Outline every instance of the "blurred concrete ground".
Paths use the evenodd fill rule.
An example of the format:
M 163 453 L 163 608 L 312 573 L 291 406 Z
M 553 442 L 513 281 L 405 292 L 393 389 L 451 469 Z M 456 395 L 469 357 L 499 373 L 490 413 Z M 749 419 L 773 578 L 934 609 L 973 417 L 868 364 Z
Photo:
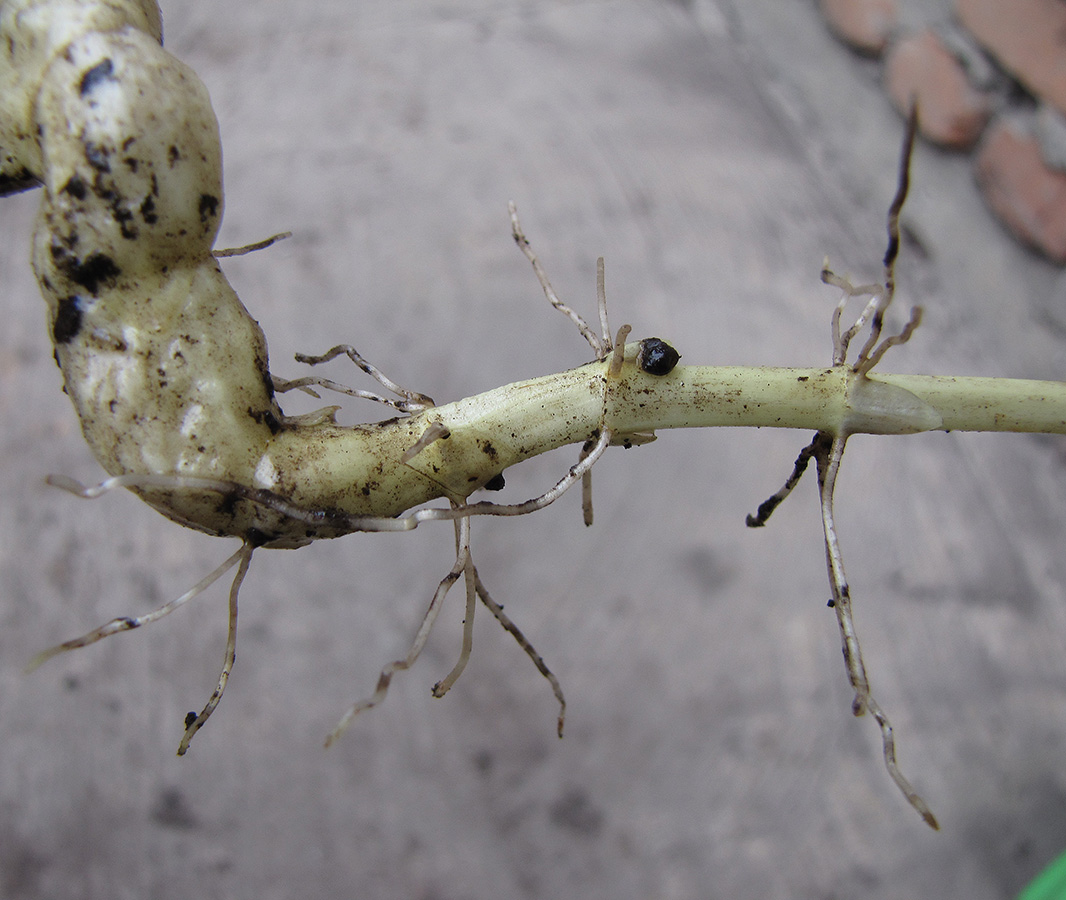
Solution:
M 896 725 L 902 764 L 940 816 L 943 832 L 931 834 L 890 785 L 873 722 L 854 720 L 828 597 L 813 483 L 803 485 L 763 531 L 747 532 L 743 517 L 780 484 L 807 435 L 735 431 L 665 434 L 653 446 L 612 454 L 596 468 L 596 526 L 584 529 L 576 496 L 532 518 L 475 524 L 475 556 L 486 582 L 562 679 L 570 704 L 566 739 L 556 740 L 552 694 L 514 642 L 482 615 L 469 668 L 445 700 L 428 694 L 457 654 L 461 603 L 451 603 L 418 667 L 395 681 L 387 702 L 326 753 L 320 742 L 345 707 L 373 687 L 380 666 L 404 651 L 451 551 L 450 528 L 354 537 L 296 552 L 260 553 L 243 592 L 238 664 L 222 705 L 184 760 L 174 756 L 186 710 L 200 707 L 213 688 L 225 641 L 224 590 L 156 625 L 20 674 L 33 652 L 118 615 L 146 611 L 187 589 L 232 549 L 168 523 L 129 496 L 84 503 L 43 486 L 46 473 L 99 478 L 60 387 L 26 257 L 37 199 L 32 193 L 0 202 L 0 417 L 0 897 L 434 898 L 1004 898 L 1012 897 L 1066 841 L 1066 566 L 1061 547 L 1066 447 L 1059 439 L 955 434 L 852 441 L 838 491 L 839 522 L 874 689 Z M 374 2 L 164 2 L 167 46 L 207 81 L 222 125 L 228 187 L 223 247 L 291 228 L 290 242 L 225 264 L 227 272 L 268 335 L 276 374 L 298 373 L 291 354 L 349 341 L 396 379 L 443 401 L 586 360 L 587 349 L 567 321 L 548 308 L 508 233 L 506 201 L 512 199 L 561 296 L 594 315 L 595 256 L 605 255 L 613 321 L 673 340 L 687 362 L 813 365 L 830 359 L 829 313 L 837 298 L 817 282 L 823 255 L 858 277 L 877 277 L 902 128 L 867 67 L 826 35 L 812 3 L 635 0 Z M 984 213 L 964 164 L 923 147 L 916 157 L 898 305 L 925 304 L 926 325 L 882 364 L 885 370 L 1057 378 L 1066 363 L 1058 272 L 1014 245 Z M 572 452 L 509 471 L 506 498 L 521 500 L 556 480 Z

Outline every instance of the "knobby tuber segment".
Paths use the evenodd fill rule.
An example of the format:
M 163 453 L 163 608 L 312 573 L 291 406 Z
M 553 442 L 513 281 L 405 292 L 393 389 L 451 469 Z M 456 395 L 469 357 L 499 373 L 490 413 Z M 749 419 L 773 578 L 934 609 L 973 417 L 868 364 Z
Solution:
M 236 567 L 229 595 L 228 640 L 217 687 L 200 713 L 189 713 L 178 753 L 185 752 L 222 697 L 235 657 L 238 593 L 257 548 L 293 548 L 358 531 L 404 531 L 430 520 L 450 520 L 455 530 L 456 560 L 436 589 L 407 654 L 383 667 L 375 692 L 349 709 L 326 742 L 334 741 L 360 712 L 383 701 L 393 676 L 415 664 L 452 585 L 465 584 L 465 624 L 459 660 L 432 692 L 444 696 L 470 657 L 474 607 L 479 599 L 519 644 L 550 683 L 559 704 L 558 731 L 562 735 L 565 703 L 561 687 L 536 650 L 488 593 L 472 560 L 472 517 L 520 515 L 540 510 L 581 481 L 585 523 L 592 522 L 591 471 L 609 446 L 647 443 L 662 428 L 733 426 L 800 428 L 816 432 L 785 485 L 747 523 L 763 526 L 813 458 L 817 466 L 830 588 L 857 715 L 869 711 L 880 726 L 887 770 L 912 805 L 935 827 L 937 821 L 897 766 L 891 725 L 871 693 L 861 654 L 833 514 L 834 485 L 848 436 L 858 433 L 901 435 L 941 429 L 1066 432 L 1066 385 L 1055 382 L 873 374 L 886 351 L 910 338 L 921 317 L 916 309 L 900 333 L 882 338 L 885 313 L 892 301 L 901 209 L 906 195 L 915 118 L 909 122 L 881 283 L 856 287 L 824 266 L 823 280 L 842 292 L 832 319 L 832 364 L 813 368 L 681 366 L 676 348 L 656 337 L 627 343 L 628 324 L 611 337 L 601 259 L 597 267 L 598 330 L 557 296 L 511 205 L 511 230 L 550 303 L 570 318 L 591 348 L 592 362 L 443 405 L 398 384 L 348 346 L 296 359 L 311 366 L 344 355 L 385 393 L 354 389 L 312 374 L 286 380 L 271 373 L 264 335 L 223 276 L 218 260 L 266 246 L 285 234 L 230 251 L 213 248 L 224 206 L 218 127 L 206 90 L 193 71 L 162 48 L 160 13 L 154 0 L 0 0 L 0 195 L 40 185 L 44 194 L 33 241 L 32 263 L 48 309 L 55 356 L 87 442 L 109 477 L 91 488 L 56 475 L 51 482 L 87 499 L 124 487 L 176 522 L 211 534 L 239 538 L 241 547 L 187 593 L 145 616 L 122 617 L 40 654 L 32 664 L 165 617 Z M 517 505 L 470 500 L 476 490 L 501 488 L 504 470 L 525 459 L 568 444 L 581 446 L 576 462 L 545 493 Z M 336 392 L 387 404 L 395 417 L 374 425 L 340 426 L 333 405 L 299 417 L 285 415 L 277 396 L 291 390 Z M 841 320 L 851 299 L 867 300 L 853 323 L 842 331 Z M 865 343 L 849 363 L 850 343 L 861 333 Z

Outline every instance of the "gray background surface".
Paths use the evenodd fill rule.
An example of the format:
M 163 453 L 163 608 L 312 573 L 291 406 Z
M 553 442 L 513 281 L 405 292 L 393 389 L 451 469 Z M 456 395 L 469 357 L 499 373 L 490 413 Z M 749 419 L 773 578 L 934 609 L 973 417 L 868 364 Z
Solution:
M 202 706 L 214 684 L 226 634 L 221 588 L 163 622 L 20 674 L 33 652 L 121 614 L 144 612 L 187 589 L 233 548 L 170 524 L 127 495 L 85 503 L 43 485 L 46 473 L 99 478 L 59 384 L 27 259 L 36 195 L 0 202 L 0 896 L 95 898 L 725 898 L 1009 898 L 1066 843 L 1066 557 L 1061 553 L 1066 447 L 1059 439 L 954 434 L 852 441 L 838 492 L 839 522 L 874 688 L 898 729 L 902 764 L 940 816 L 943 832 L 929 833 L 888 781 L 873 723 L 853 718 L 828 596 L 813 482 L 804 484 L 763 531 L 746 531 L 743 517 L 782 481 L 806 435 L 734 430 L 663 434 L 653 446 L 611 453 L 596 469 L 597 525 L 584 529 L 576 496 L 528 519 L 475 523 L 475 557 L 488 584 L 562 679 L 570 702 L 567 738 L 556 740 L 552 695 L 512 640 L 482 614 L 470 668 L 445 700 L 428 695 L 457 654 L 461 602 L 451 602 L 421 663 L 331 751 L 320 743 L 345 707 L 373 687 L 380 665 L 404 651 L 435 583 L 450 565 L 451 529 L 429 525 L 408 536 L 361 535 L 295 552 L 260 552 L 244 589 L 238 664 L 222 705 L 185 760 L 174 757 L 185 711 Z M 811 2 L 429 0 L 276 2 L 164 2 L 167 45 L 209 84 L 223 131 L 227 193 L 222 247 L 291 228 L 292 240 L 224 267 L 269 338 L 275 373 L 299 375 L 291 354 L 349 341 L 399 381 L 443 401 L 585 361 L 589 352 L 569 323 L 548 308 L 508 233 L 505 201 L 513 198 L 560 294 L 594 316 L 595 256 L 605 255 L 613 321 L 673 340 L 687 362 L 812 365 L 830 361 L 829 314 L 836 296 L 817 282 L 823 254 L 857 277 L 877 277 L 902 125 L 878 90 L 876 66 L 847 54 L 827 36 Z M 1061 378 L 1066 300 L 1057 272 L 1011 242 L 984 212 L 963 161 L 918 149 L 899 304 L 924 303 L 927 321 L 911 344 L 889 355 L 885 370 Z M 514 469 L 503 497 L 518 500 L 543 490 L 574 458 L 570 451 Z M 914 3 L 910 19 L 940 15 L 941 5 Z M 348 420 L 377 413 L 354 405 Z

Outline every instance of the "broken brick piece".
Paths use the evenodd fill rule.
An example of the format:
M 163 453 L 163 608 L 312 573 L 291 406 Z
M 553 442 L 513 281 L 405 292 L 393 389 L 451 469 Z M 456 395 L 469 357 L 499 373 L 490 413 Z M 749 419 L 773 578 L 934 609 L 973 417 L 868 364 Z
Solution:
M 927 29 L 898 41 L 890 50 L 886 59 L 884 76 L 887 90 L 894 105 L 904 116 L 908 115 L 912 102 L 918 101 L 920 133 L 931 142 L 955 150 L 968 149 L 976 142 L 992 114 L 993 103 L 991 94 L 971 86 L 962 63 L 950 51 L 935 30 Z
M 838 38 L 858 52 L 878 57 L 883 51 L 898 20 L 898 11 L 895 0 L 820 0 L 820 10 L 830 29 Z
M 975 175 L 987 204 L 1018 238 L 1039 250 L 1058 264 L 1066 263 L 1066 173 L 1049 168 L 1042 157 L 1038 140 L 1030 131 L 1010 119 L 993 123 L 986 134 L 975 160 Z

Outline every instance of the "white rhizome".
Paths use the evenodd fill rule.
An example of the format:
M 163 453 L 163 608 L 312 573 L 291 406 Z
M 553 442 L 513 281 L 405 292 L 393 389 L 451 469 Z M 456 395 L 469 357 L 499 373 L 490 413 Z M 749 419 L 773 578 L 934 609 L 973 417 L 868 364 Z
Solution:
M 547 299 L 574 322 L 592 349 L 593 362 L 443 405 L 394 383 L 350 346 L 298 360 L 313 365 L 344 355 L 387 393 L 356 390 L 313 375 L 287 382 L 270 375 L 265 337 L 220 270 L 219 258 L 262 248 L 274 239 L 232 251 L 213 248 L 223 212 L 220 134 L 207 91 L 194 72 L 162 48 L 160 12 L 154 0 L 1 0 L 0 8 L 0 194 L 41 186 L 43 197 L 33 242 L 33 267 L 48 308 L 55 354 L 87 444 L 110 477 L 93 488 L 56 476 L 51 482 L 87 499 L 124 487 L 176 522 L 215 535 L 239 538 L 241 547 L 189 591 L 146 616 L 120 618 L 40 654 L 33 663 L 153 621 L 178 608 L 236 566 L 230 593 L 227 649 L 217 687 L 200 713 L 187 716 L 179 755 L 218 705 L 235 659 L 238 592 L 256 548 L 292 548 L 353 532 L 409 530 L 428 520 L 452 520 L 456 537 L 456 560 L 435 591 L 408 654 L 383 668 L 375 692 L 349 709 L 326 742 L 336 739 L 358 713 L 382 701 L 394 674 L 415 664 L 451 586 L 462 578 L 466 593 L 463 645 L 455 668 L 433 688 L 438 697 L 448 691 L 469 659 L 475 603 L 480 599 L 519 643 L 551 685 L 560 704 L 558 728 L 562 735 L 565 701 L 556 677 L 486 589 L 471 558 L 470 517 L 523 515 L 544 508 L 574 484 L 582 483 L 586 523 L 592 522 L 590 471 L 609 446 L 649 442 L 657 429 L 730 425 L 814 430 L 787 483 L 747 521 L 762 526 L 813 458 L 817 468 L 829 579 L 857 716 L 869 711 L 880 727 L 886 768 L 909 802 L 933 828 L 937 820 L 898 768 L 891 724 L 869 690 L 833 516 L 833 491 L 846 440 L 853 434 L 912 434 L 931 430 L 1066 431 L 1066 386 L 1058 382 L 873 374 L 885 351 L 908 340 L 921 318 L 917 309 L 900 333 L 882 338 L 884 314 L 893 298 L 900 211 L 906 195 L 915 117 L 908 124 L 896 196 L 890 207 L 883 282 L 858 287 L 824 267 L 822 279 L 842 292 L 832 319 L 832 364 L 810 368 L 680 366 L 673 346 L 655 337 L 627 343 L 628 325 L 611 334 L 600 260 L 598 329 L 558 299 L 511 206 L 513 238 L 530 261 Z M 578 461 L 547 491 L 519 505 L 469 500 L 476 490 L 499 487 L 505 470 L 524 459 L 570 444 L 581 445 Z M 375 425 L 341 426 L 334 421 L 335 405 L 301 416 L 285 416 L 276 396 L 289 390 L 330 391 L 386 403 L 397 416 Z M 850 328 L 840 325 L 849 299 L 863 304 Z M 849 344 L 862 333 L 863 345 L 850 361 Z

